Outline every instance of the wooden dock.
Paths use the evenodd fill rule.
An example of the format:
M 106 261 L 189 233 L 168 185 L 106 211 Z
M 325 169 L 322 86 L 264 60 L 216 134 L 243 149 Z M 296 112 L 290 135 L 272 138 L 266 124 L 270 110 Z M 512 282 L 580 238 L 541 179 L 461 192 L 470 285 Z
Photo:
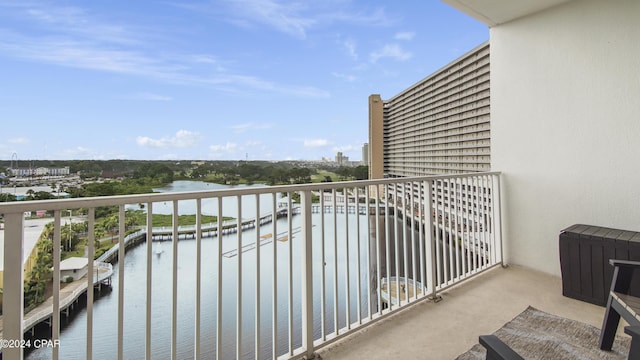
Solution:
M 80 296 L 86 293 L 87 289 L 87 279 L 85 277 L 67 284 L 60 284 L 65 287 L 60 290 L 59 304 L 60 314 L 64 313 L 67 317 L 77 303 Z M 50 297 L 35 308 L 24 315 L 23 322 L 23 328 L 24 332 L 33 331 L 35 326 L 43 322 L 47 322 L 50 326 L 53 313 L 53 297 Z M 110 285 L 113 272 L 113 268 L 111 264 L 107 263 L 102 263 L 96 262 L 94 268 L 96 272 L 93 276 L 94 278 L 93 285 L 99 287 L 105 284 Z M 2 318 L 0 315 L 0 339 L 3 339 L 3 325 Z
M 126 250 L 146 241 L 147 239 L 146 227 L 137 232 L 127 235 L 124 240 Z M 170 241 L 173 237 L 173 227 L 154 227 L 151 237 L 152 241 Z M 119 245 L 116 244 L 95 260 L 114 264 L 118 259 Z M 195 225 L 188 226 L 180 226 L 178 229 L 178 240 L 183 239 L 195 239 L 197 230 Z M 217 223 L 209 223 L 202 226 L 200 230 L 202 237 L 210 237 L 217 236 L 218 232 L 218 227 Z M 223 235 L 237 233 L 238 229 L 238 224 L 237 220 L 224 221 L 221 230 Z M 248 220 L 243 220 L 241 227 L 242 231 L 254 228 L 256 227 L 256 219 L 250 219 Z M 263 225 L 273 221 L 273 215 L 270 213 L 259 217 L 258 224 Z M 276 212 L 276 218 L 288 217 L 288 209 L 282 209 Z M 293 207 L 291 216 L 300 214 L 300 207 Z
M 152 241 L 167 241 L 172 240 L 173 234 L 173 227 L 153 227 Z M 197 230 L 195 225 L 191 225 L 189 226 L 181 226 L 178 230 L 178 238 L 187 239 L 195 239 Z M 210 223 L 208 224 L 203 224 L 200 230 L 202 237 L 210 237 L 217 236 L 218 232 L 218 223 Z M 221 231 L 223 235 L 234 233 L 238 232 L 238 220 L 229 220 L 223 222 Z M 241 225 L 242 231 L 255 228 L 256 226 L 256 219 L 250 219 L 248 220 L 242 220 Z M 258 222 L 260 226 L 273 222 L 273 214 L 270 213 L 259 217 Z M 276 216 L 277 219 L 283 218 L 288 216 L 288 209 L 282 209 L 277 211 Z M 292 210 L 292 215 L 296 215 L 300 214 L 300 208 L 295 206 Z

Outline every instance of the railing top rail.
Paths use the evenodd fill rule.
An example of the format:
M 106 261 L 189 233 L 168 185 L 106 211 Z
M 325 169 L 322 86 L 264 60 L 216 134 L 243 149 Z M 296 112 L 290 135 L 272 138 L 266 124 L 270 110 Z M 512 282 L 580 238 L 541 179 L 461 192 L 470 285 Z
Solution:
M 402 183 L 442 179 L 462 178 L 475 176 L 492 175 L 500 175 L 500 172 L 480 172 L 474 173 L 439 175 L 415 177 L 391 178 L 368 180 L 321 183 L 237 188 L 231 189 L 208 190 L 184 192 L 174 192 L 139 194 L 65 199 L 22 201 L 0 203 L 0 214 L 18 213 L 22 212 L 44 210 L 62 210 L 88 207 L 117 206 L 115 205 L 171 201 L 178 200 L 188 200 L 248 195 L 265 194 L 300 191 L 317 191 L 325 189 L 339 189 L 353 187 L 361 187 L 375 185 L 382 185 L 394 183 Z

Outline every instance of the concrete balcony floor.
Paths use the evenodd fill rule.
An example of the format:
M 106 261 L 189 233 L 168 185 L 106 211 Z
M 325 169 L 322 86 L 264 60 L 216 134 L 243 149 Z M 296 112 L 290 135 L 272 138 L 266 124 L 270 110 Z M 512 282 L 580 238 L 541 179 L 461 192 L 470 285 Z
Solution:
M 561 278 L 516 266 L 505 268 L 495 268 L 441 293 L 443 300 L 437 303 L 422 302 L 378 322 L 318 351 L 323 360 L 346 359 L 453 359 L 477 343 L 479 335 L 491 334 L 522 312 L 530 305 L 540 310 L 600 327 L 604 316 L 605 308 L 562 296 Z M 626 335 L 619 329 L 618 334 Z

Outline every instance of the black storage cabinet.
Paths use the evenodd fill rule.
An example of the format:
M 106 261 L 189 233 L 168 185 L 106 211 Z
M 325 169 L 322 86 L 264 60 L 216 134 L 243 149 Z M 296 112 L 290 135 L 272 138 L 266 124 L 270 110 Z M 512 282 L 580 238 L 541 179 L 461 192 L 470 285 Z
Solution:
M 559 237 L 560 259 L 562 278 L 563 295 L 572 298 L 602 306 L 606 306 L 613 275 L 613 267 L 609 263 L 609 259 L 633 260 L 640 261 L 640 232 L 622 230 L 582 224 L 576 224 L 561 231 Z M 634 273 L 630 294 L 640 297 L 640 277 Z

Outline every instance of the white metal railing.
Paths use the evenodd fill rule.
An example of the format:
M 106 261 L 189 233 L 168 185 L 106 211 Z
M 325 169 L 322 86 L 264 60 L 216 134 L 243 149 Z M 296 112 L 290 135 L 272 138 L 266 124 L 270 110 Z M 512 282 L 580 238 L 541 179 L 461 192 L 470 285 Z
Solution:
M 84 352 L 83 358 L 92 359 L 99 331 L 108 326 L 94 323 L 94 301 L 117 301 L 114 324 L 107 330 L 116 337 L 111 345 L 119 359 L 130 357 L 150 358 L 155 350 L 172 359 L 184 357 L 203 358 L 301 358 L 340 338 L 397 310 L 427 298 L 437 298 L 438 292 L 502 262 L 500 202 L 500 174 L 495 172 L 458 175 L 269 187 L 236 188 L 224 190 L 5 203 L 0 204 L 0 212 L 5 219 L 3 339 L 24 339 L 22 248 L 24 241 L 24 211 L 54 210 L 53 262 L 53 294 L 51 339 L 61 345 L 51 349 L 51 358 L 65 357 L 64 351 Z M 88 257 L 94 256 L 95 208 L 117 205 L 119 211 L 119 243 L 110 251 L 117 251 L 113 295 L 104 300 L 95 300 L 92 290 L 87 292 L 86 323 L 86 346 L 61 342 L 60 256 L 61 234 L 61 214 L 69 209 L 86 211 L 88 221 Z M 133 274 L 124 262 L 127 240 L 149 238 L 153 230 L 152 213 L 164 203 L 169 203 L 173 220 L 171 246 L 163 257 L 170 257 L 169 278 L 161 279 L 170 289 L 170 294 L 158 294 L 153 281 L 166 271 L 154 256 L 152 240 L 139 245 L 144 274 L 142 289 L 126 291 L 140 291 L 143 305 L 129 301 L 124 286 Z M 148 217 L 145 229 L 125 237 L 125 207 L 130 204 L 143 204 Z M 223 216 L 234 216 L 238 233 L 216 232 L 204 239 L 202 229 L 212 224 L 202 224 L 202 214 L 218 214 L 217 229 L 223 229 Z M 186 203 L 195 204 L 196 222 L 193 239 L 181 239 L 177 219 Z M 134 310 L 144 324 L 144 338 L 138 342 L 127 341 L 130 306 L 144 306 L 144 311 Z M 21 359 L 24 351 L 19 348 L 4 348 L 4 359 Z M 271 211 L 273 220 L 284 208 L 287 216 L 271 222 L 252 221 Z M 156 317 L 165 319 L 163 341 L 152 338 L 158 328 Z M 184 327 L 185 310 L 194 321 Z M 189 280 L 195 285 L 186 292 L 182 289 Z M 181 341 L 184 332 L 189 334 L 190 342 Z M 195 250 L 183 248 L 184 242 L 194 245 Z M 95 272 L 94 263 L 89 261 L 89 274 Z M 93 278 L 88 277 L 87 288 L 93 286 Z M 182 267 L 195 269 L 187 275 Z M 159 309 L 158 303 L 170 304 Z

